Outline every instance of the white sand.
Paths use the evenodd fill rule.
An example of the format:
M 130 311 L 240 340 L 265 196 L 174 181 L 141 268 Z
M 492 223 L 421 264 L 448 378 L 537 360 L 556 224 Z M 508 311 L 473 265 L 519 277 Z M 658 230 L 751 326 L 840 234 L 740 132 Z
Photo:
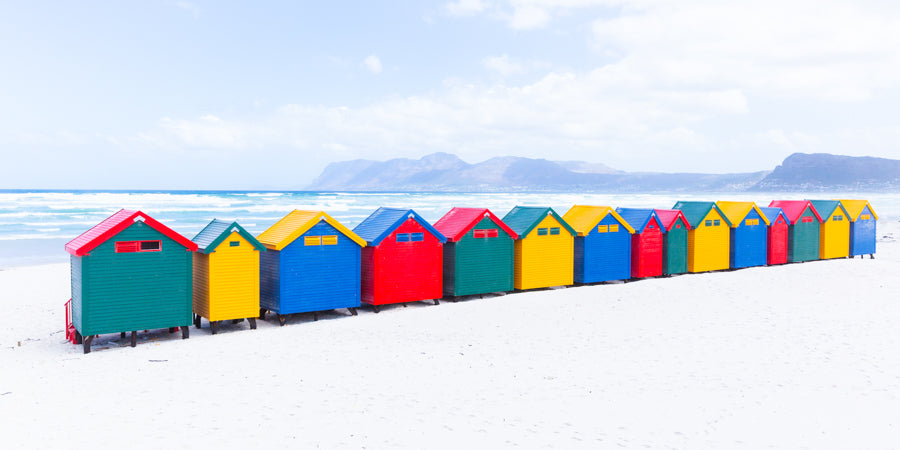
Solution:
M 27 267 L 0 272 L 0 436 L 2 448 L 176 448 L 255 447 L 283 444 L 304 448 L 456 448 L 460 446 L 545 448 L 887 448 L 896 445 L 900 418 L 900 244 L 900 225 L 880 221 L 877 259 L 836 260 L 518 294 L 453 303 L 386 307 L 380 315 L 364 309 L 357 318 L 331 312 L 315 323 L 310 315 L 295 316 L 284 328 L 271 319 L 252 332 L 246 323 L 224 327 L 217 336 L 192 327 L 189 341 L 161 330 L 140 335 L 136 349 L 114 335 L 101 336 L 91 355 L 64 341 L 64 303 L 69 297 L 68 265 Z

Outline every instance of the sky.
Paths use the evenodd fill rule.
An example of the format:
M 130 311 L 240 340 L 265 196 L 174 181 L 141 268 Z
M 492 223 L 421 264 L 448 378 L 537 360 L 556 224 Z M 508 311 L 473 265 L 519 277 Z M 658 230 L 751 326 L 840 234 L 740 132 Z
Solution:
M 506 155 L 603 163 L 620 170 L 718 173 L 769 170 L 795 151 L 900 158 L 900 3 L 891 1 L 773 0 L 483 0 L 360 2 L 153 0 L 126 2 L 89 0 L 77 2 L 0 2 L 0 188 L 83 189 L 303 189 L 331 162 L 360 158 L 379 160 L 450 152 L 471 163 Z

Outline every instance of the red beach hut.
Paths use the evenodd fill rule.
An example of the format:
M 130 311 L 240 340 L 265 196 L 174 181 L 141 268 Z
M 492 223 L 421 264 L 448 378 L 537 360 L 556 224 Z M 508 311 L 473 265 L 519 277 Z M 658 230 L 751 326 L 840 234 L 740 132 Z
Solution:
M 653 209 L 623 208 L 617 208 L 617 212 L 637 231 L 632 236 L 632 249 L 631 278 L 638 278 L 662 276 L 663 241 L 665 230 L 662 221 Z
M 373 305 L 374 312 L 378 312 L 379 305 L 417 301 L 433 299 L 436 305 L 443 294 L 442 272 L 443 244 L 447 239 L 429 223 L 411 209 L 385 208 L 381 207 L 352 230 L 368 244 L 361 250 L 361 302 Z
M 760 209 L 769 220 L 770 224 L 767 233 L 767 264 L 772 265 L 783 264 L 787 263 L 788 255 L 788 243 L 789 219 L 782 209 L 778 207 L 769 207 L 765 208 L 761 207 Z

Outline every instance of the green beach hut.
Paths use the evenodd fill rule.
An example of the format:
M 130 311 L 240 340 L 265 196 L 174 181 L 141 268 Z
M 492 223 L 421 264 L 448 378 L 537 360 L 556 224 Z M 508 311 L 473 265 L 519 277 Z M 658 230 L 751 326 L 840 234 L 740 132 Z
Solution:
M 655 212 L 662 222 L 662 226 L 666 229 L 663 239 L 663 275 L 669 275 L 686 273 L 688 269 L 688 232 L 690 228 L 688 221 L 681 210 L 675 210 L 655 209 Z
M 434 227 L 447 238 L 443 251 L 443 295 L 451 297 L 498 292 L 512 291 L 514 279 L 514 243 L 518 235 L 500 219 L 486 208 L 453 208 L 435 223 Z
M 189 336 L 188 328 L 192 322 L 192 253 L 198 248 L 196 244 L 140 211 L 121 210 L 66 244 L 65 249 L 71 256 L 71 325 L 75 332 L 75 342 L 83 345 L 84 353 L 89 353 L 94 335 L 131 332 L 131 345 L 135 347 L 137 330 L 168 328 L 171 333 L 180 326 L 183 339 Z
M 788 238 L 788 262 L 792 263 L 819 260 L 820 240 L 820 226 L 822 219 L 813 204 L 807 200 L 777 200 L 771 202 L 769 207 L 781 207 L 789 221 Z

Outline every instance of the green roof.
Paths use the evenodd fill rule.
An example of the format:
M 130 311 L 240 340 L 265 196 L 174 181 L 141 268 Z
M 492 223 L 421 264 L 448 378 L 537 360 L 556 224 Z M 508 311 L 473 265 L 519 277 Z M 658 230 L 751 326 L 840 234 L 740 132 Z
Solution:
M 681 210 L 687 220 L 692 228 L 697 227 L 705 218 L 711 210 L 715 209 L 728 226 L 733 226 L 726 216 L 718 207 L 715 202 L 691 201 L 678 201 L 673 207 L 673 209 Z
M 548 215 L 552 215 L 573 237 L 577 235 L 574 229 L 560 216 L 551 207 L 528 207 L 516 206 L 503 217 L 502 221 L 517 234 L 519 239 L 524 238 L 534 228 Z
M 198 252 L 206 254 L 214 252 L 217 247 L 223 241 L 233 232 L 237 232 L 253 246 L 260 251 L 266 251 L 266 249 L 259 241 L 236 222 L 230 222 L 214 219 L 191 240 L 198 245 Z

